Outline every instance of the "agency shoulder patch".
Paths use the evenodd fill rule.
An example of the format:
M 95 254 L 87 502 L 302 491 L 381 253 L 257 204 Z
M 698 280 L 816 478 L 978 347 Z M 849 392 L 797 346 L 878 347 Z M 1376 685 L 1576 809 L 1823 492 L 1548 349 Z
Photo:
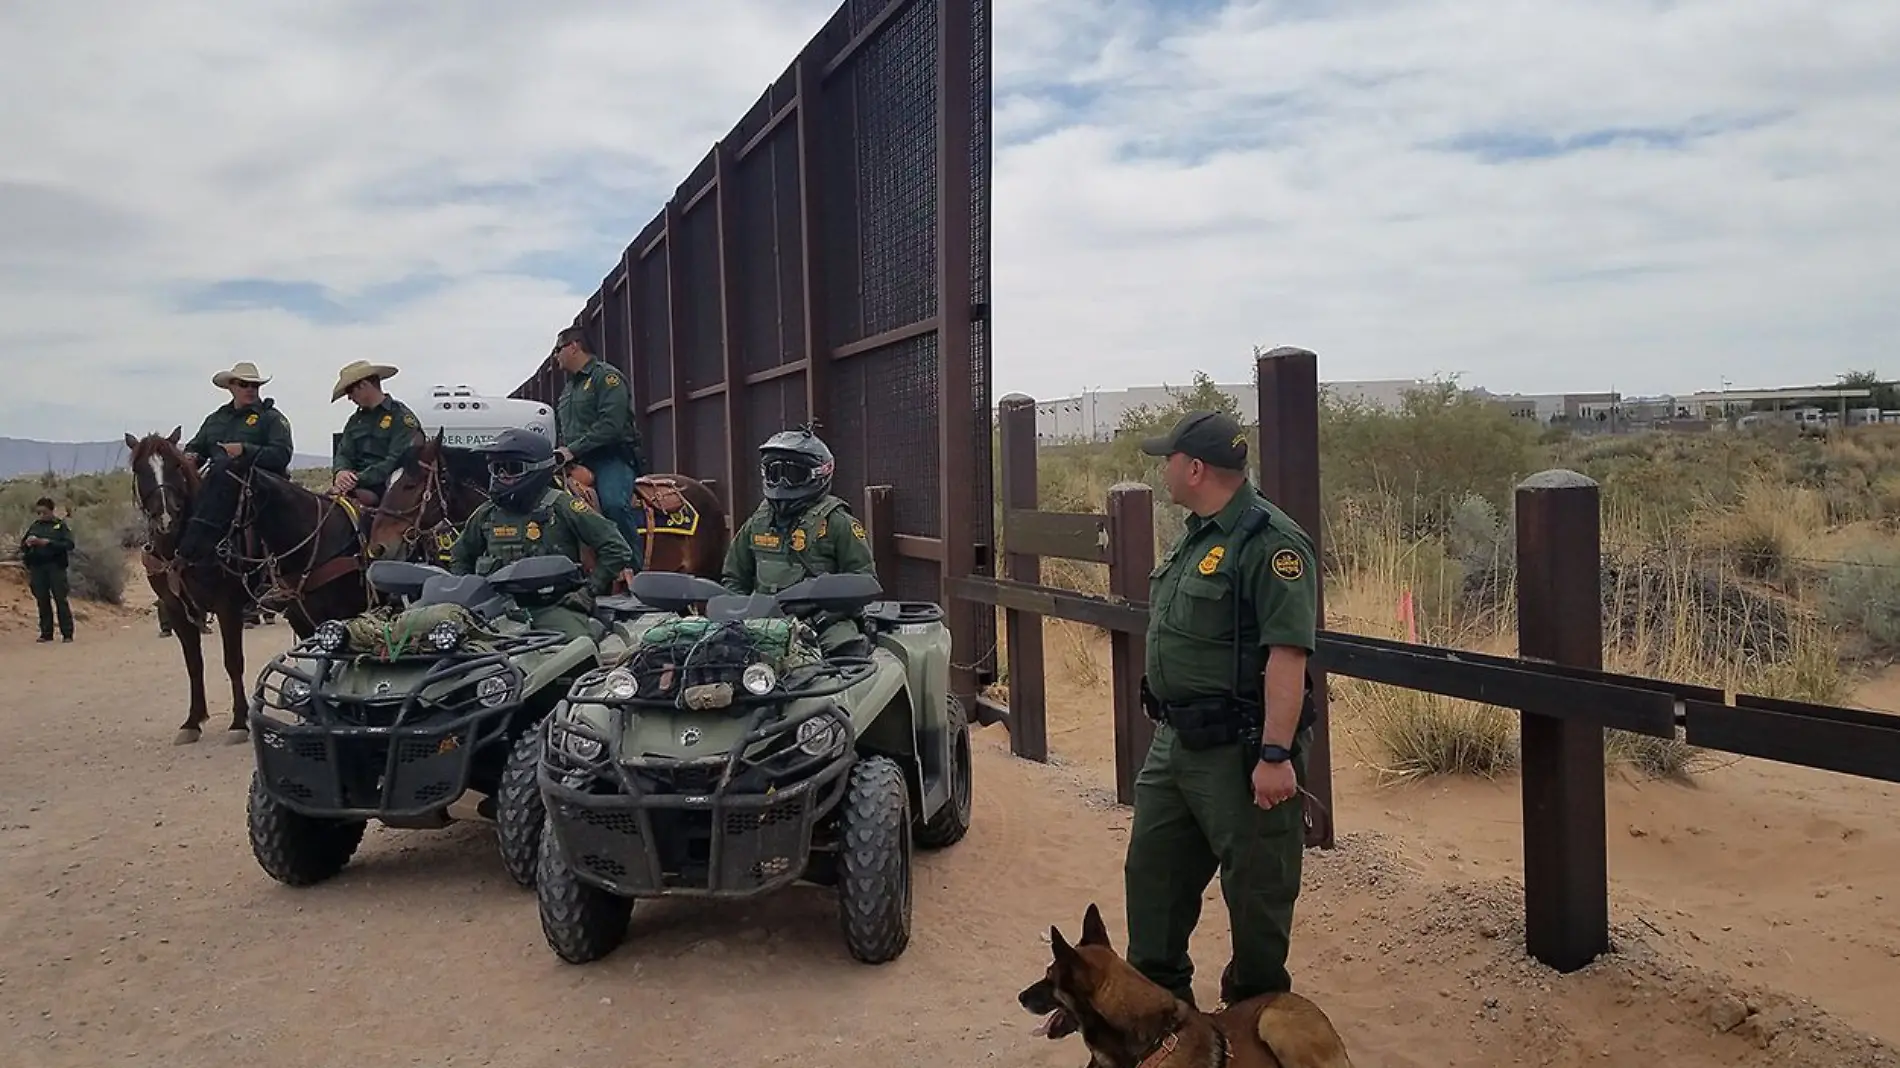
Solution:
M 604 376 L 604 383 L 608 388 L 618 387 L 621 383 L 621 379 L 616 373 L 610 372 Z
M 1274 573 L 1285 580 L 1292 581 L 1301 578 L 1304 573 L 1304 561 L 1298 553 L 1289 548 L 1283 548 L 1276 551 L 1270 559 L 1270 565 Z
M 1197 565 L 1197 571 L 1202 575 L 1211 575 L 1215 573 L 1224 557 L 1226 547 L 1218 545 L 1209 549 Z
M 580 513 L 584 513 L 589 511 L 588 504 L 581 498 L 577 496 L 571 498 L 569 507 L 573 511 Z
M 851 522 L 851 531 L 854 537 L 861 541 L 867 540 L 866 529 L 862 523 L 854 518 Z
M 411 413 L 406 413 L 403 418 L 403 422 L 407 427 L 414 428 L 418 427 L 418 422 L 415 416 Z

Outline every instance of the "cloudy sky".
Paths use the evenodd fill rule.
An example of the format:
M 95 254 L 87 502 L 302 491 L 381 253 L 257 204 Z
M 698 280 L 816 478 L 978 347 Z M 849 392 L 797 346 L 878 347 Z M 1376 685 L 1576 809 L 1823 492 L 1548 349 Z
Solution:
M 1318 351 L 1328 380 L 1459 374 L 1498 392 L 1621 388 L 1625 393 L 1787 383 L 1865 367 L 1900 376 L 1900 7 L 1894 0 L 1411 0 L 1407 1 L 998 0 L 995 12 L 995 385 L 1040 396 L 1185 378 L 1187 368 L 1243 379 L 1252 345 L 1298 344 Z M 452 380 L 503 393 L 517 384 L 662 199 L 820 27 L 838 0 L 381 0 L 0 1 L 0 349 L 10 381 L 0 393 L 0 435 L 72 440 L 188 425 L 222 400 L 206 379 L 238 358 L 262 363 L 305 451 L 322 454 L 348 403 L 326 404 L 336 367 L 359 356 L 402 365 L 397 392 Z

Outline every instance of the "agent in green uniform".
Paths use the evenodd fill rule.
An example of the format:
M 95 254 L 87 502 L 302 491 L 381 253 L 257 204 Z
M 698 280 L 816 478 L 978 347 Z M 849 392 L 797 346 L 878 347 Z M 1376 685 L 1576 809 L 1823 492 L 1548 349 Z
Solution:
M 384 392 L 381 384 L 399 372 L 394 366 L 373 364 L 358 360 L 342 368 L 333 391 L 332 403 L 347 395 L 357 407 L 344 424 L 333 458 L 334 493 L 349 495 L 372 507 L 378 502 L 391 474 L 409 453 L 420 430 L 415 414 L 402 402 Z
M 1222 976 L 1221 997 L 1227 1004 L 1292 986 L 1286 967 L 1294 905 L 1300 888 L 1304 840 L 1303 811 L 1298 792 L 1313 718 L 1306 667 L 1318 630 L 1315 551 L 1307 533 L 1249 484 L 1244 431 L 1232 417 L 1202 410 L 1185 416 L 1167 436 L 1143 442 L 1144 453 L 1166 457 L 1165 481 L 1171 500 L 1190 511 L 1184 535 L 1152 572 L 1143 704 L 1158 723 L 1153 742 L 1137 778 L 1133 825 L 1125 864 L 1129 962 L 1152 980 L 1192 1003 L 1189 943 L 1208 883 L 1218 870 L 1232 931 L 1232 958 Z
M 68 568 L 70 555 L 76 547 L 70 527 L 55 515 L 55 503 L 49 498 L 41 497 L 35 504 L 35 518 L 24 533 L 20 543 L 23 563 L 28 573 L 30 589 L 37 603 L 39 615 L 39 643 L 52 642 L 56 615 L 61 641 L 71 643 L 74 638 L 74 621 L 69 602 Z
M 240 361 L 231 368 L 212 375 L 212 384 L 231 393 L 232 401 L 212 412 L 183 449 L 193 464 L 202 464 L 215 448 L 235 457 L 250 452 L 254 466 L 288 478 L 288 466 L 294 451 L 292 428 L 286 416 L 275 408 L 274 399 L 260 399 L 260 388 L 270 381 L 251 361 Z M 254 601 L 245 608 L 245 624 L 247 628 L 263 625 L 266 616 Z M 254 533 L 247 532 L 246 555 L 257 555 Z M 170 633 L 170 623 L 161 622 L 161 635 Z
M 571 326 L 559 333 L 550 356 L 568 376 L 556 404 L 557 442 L 556 456 L 561 466 L 578 462 L 593 472 L 601 511 L 616 524 L 634 554 L 634 570 L 643 566 L 642 511 L 632 506 L 636 479 L 645 469 L 641 436 L 632 413 L 630 387 L 620 372 L 588 351 L 583 330 Z
M 829 573 L 874 573 L 873 559 L 864 528 L 843 500 L 829 493 L 836 462 L 830 449 L 808 427 L 776 434 L 761 446 L 760 476 L 764 500 L 735 532 L 723 566 L 722 585 L 736 593 L 775 594 L 813 575 Z M 823 647 L 831 651 L 862 635 L 850 621 L 834 620 L 824 627 L 820 636 Z
M 576 590 L 550 605 L 524 605 L 537 628 L 557 631 L 572 637 L 596 639 L 601 635 L 591 617 L 593 597 L 608 592 L 617 576 L 630 580 L 631 551 L 613 523 L 578 499 L 550 483 L 556 466 L 550 445 L 540 434 L 509 428 L 488 449 L 491 499 L 475 508 L 451 551 L 451 573 L 488 575 L 503 565 L 534 556 L 563 555 L 579 563 L 583 544 L 594 549 L 597 559 L 588 590 Z
M 275 408 L 274 399 L 260 399 L 259 392 L 271 379 L 260 374 L 255 363 L 243 361 L 212 376 L 212 384 L 231 393 L 231 401 L 210 413 L 183 449 L 194 464 L 202 464 L 214 449 L 221 449 L 234 458 L 245 453 L 253 454 L 253 466 L 285 476 L 294 451 L 292 428 L 286 416 Z

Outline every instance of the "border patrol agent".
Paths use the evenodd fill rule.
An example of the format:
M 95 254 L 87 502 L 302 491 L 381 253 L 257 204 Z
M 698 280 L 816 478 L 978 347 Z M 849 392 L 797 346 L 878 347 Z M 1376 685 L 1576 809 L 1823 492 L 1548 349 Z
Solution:
M 389 479 L 411 449 L 420 430 L 416 416 L 404 403 L 385 393 L 381 384 L 399 372 L 394 366 L 372 364 L 360 360 L 343 367 L 333 388 L 332 404 L 347 395 L 358 408 L 346 420 L 333 457 L 334 493 L 349 495 L 374 508 Z
M 209 414 L 183 450 L 194 465 L 201 465 L 214 449 L 221 449 L 234 458 L 247 451 L 254 455 L 253 466 L 286 477 L 294 449 L 292 429 L 287 417 L 275 408 L 274 399 L 259 399 L 259 389 L 271 381 L 270 377 L 261 375 L 255 363 L 244 361 L 213 375 L 211 381 L 216 387 L 230 391 L 232 400 Z
M 558 334 L 550 357 L 568 376 L 556 404 L 557 442 L 556 458 L 562 466 L 577 462 L 592 470 L 602 512 L 617 525 L 632 550 L 635 571 L 644 566 L 641 528 L 645 521 L 643 510 L 634 507 L 635 479 L 646 470 L 641 436 L 632 412 L 630 389 L 621 372 L 588 352 L 583 330 L 571 326 Z
M 1302 869 L 1305 824 L 1298 789 L 1314 715 L 1306 669 L 1317 631 L 1317 562 L 1310 536 L 1248 482 L 1245 432 L 1231 416 L 1200 410 L 1182 418 L 1169 434 L 1142 443 L 1144 454 L 1166 458 L 1165 479 L 1170 498 L 1190 511 L 1185 533 L 1152 573 L 1146 673 L 1142 681 L 1143 706 L 1158 727 L 1136 781 L 1133 825 L 1125 865 L 1129 962 L 1152 980 L 1192 1004 L 1190 942 L 1208 882 L 1218 870 L 1231 924 L 1232 958 L 1222 976 L 1221 998 L 1227 1004 L 1292 987 L 1285 965 Z
M 507 564 L 530 557 L 563 555 L 579 563 L 582 544 L 595 549 L 596 565 L 587 590 L 577 590 L 549 605 L 523 604 L 535 627 L 596 641 L 601 635 L 591 616 L 594 596 L 609 591 L 616 576 L 630 577 L 631 551 L 613 523 L 579 499 L 550 483 L 556 466 L 551 446 L 541 434 L 509 428 L 485 451 L 489 457 L 490 499 L 475 508 L 451 551 L 451 573 L 486 575 Z
M 56 516 L 54 501 L 43 497 L 35 503 L 35 518 L 21 537 L 22 562 L 28 574 L 30 589 L 37 603 L 39 623 L 38 643 L 52 642 L 56 615 L 62 642 L 74 641 L 74 620 L 69 601 L 69 559 L 76 546 L 71 528 Z
M 836 462 L 829 447 L 807 427 L 775 434 L 760 446 L 760 471 L 763 501 L 734 534 L 723 566 L 722 584 L 737 594 L 775 594 L 813 575 L 829 573 L 874 573 L 874 563 L 863 524 L 853 516 L 846 501 L 829 493 Z M 848 621 L 833 620 L 821 630 L 821 646 L 834 653 L 861 633 Z

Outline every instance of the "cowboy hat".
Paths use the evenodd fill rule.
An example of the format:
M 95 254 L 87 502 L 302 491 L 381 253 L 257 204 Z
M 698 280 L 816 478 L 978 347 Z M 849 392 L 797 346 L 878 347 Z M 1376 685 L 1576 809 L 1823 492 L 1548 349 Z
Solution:
M 269 377 L 261 375 L 256 365 L 249 361 L 240 361 L 227 370 L 218 372 L 212 376 L 211 382 L 218 388 L 227 388 L 234 382 L 252 383 L 260 386 L 271 381 Z
M 332 402 L 341 399 L 355 383 L 367 378 L 375 377 L 382 381 L 393 377 L 399 372 L 395 366 L 371 364 L 366 361 L 359 360 L 346 365 L 339 373 L 338 380 L 333 390 Z

